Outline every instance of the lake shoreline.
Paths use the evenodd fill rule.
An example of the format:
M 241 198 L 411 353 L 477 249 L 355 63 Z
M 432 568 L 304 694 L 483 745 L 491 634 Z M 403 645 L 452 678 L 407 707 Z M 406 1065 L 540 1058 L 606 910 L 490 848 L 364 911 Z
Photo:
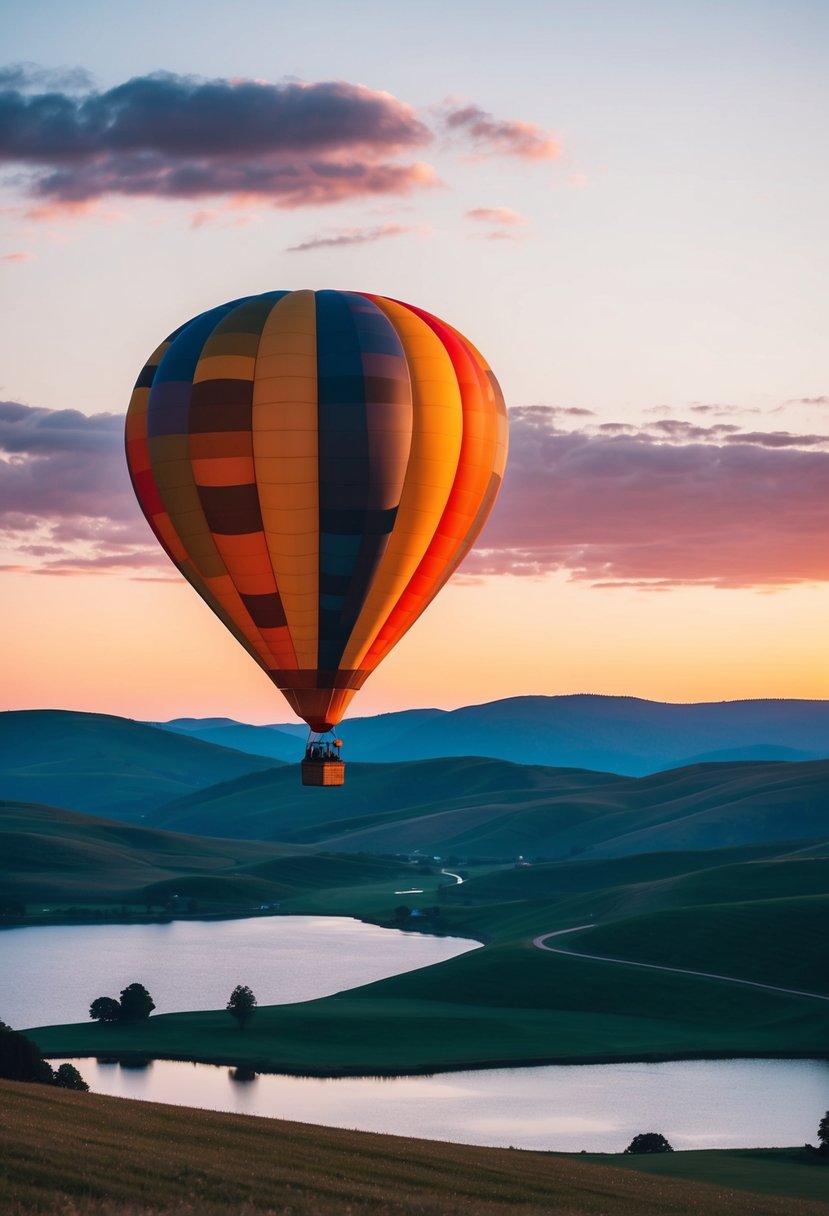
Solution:
M 829 1056 L 809 1051 L 788 1053 L 780 1051 L 707 1051 L 674 1053 L 602 1054 L 593 1053 L 580 1056 L 514 1057 L 481 1060 L 472 1058 L 451 1063 L 439 1062 L 393 1068 L 342 1067 L 338 1068 L 298 1068 L 269 1061 L 256 1063 L 255 1058 L 236 1055 L 214 1056 L 157 1052 L 151 1056 L 139 1051 L 89 1051 L 83 1052 L 51 1049 L 43 1055 L 48 1059 L 95 1060 L 100 1063 L 111 1063 L 131 1067 L 149 1066 L 156 1061 L 162 1061 L 231 1068 L 244 1068 L 261 1075 L 330 1080 L 343 1079 L 386 1079 L 434 1076 L 465 1072 L 504 1069 L 564 1067 L 585 1067 L 609 1065 L 678 1063 L 695 1061 L 714 1062 L 752 1060 L 764 1060 L 829 1062 Z M 20 1032 L 32 1037 L 40 1031 L 57 1029 L 52 1027 L 35 1027 Z
M 261 909 L 252 909 L 244 911 L 214 912 L 203 911 L 138 914 L 126 914 L 102 916 L 77 914 L 72 916 L 56 913 L 52 916 L 29 917 L 0 917 L 0 932 L 27 928 L 71 926 L 95 928 L 110 925 L 165 925 L 177 923 L 211 923 L 257 919 L 294 918 L 316 914 L 294 910 L 284 911 Z M 458 938 L 486 945 L 492 940 L 492 935 L 453 927 L 435 927 L 433 923 L 414 919 L 403 924 L 354 912 L 326 912 L 324 916 L 334 919 L 350 919 L 375 927 L 439 938 Z

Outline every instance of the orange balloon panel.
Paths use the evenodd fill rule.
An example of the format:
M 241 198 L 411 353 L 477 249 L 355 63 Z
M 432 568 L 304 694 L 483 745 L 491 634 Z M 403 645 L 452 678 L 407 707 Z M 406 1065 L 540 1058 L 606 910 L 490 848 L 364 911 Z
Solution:
M 499 386 L 483 357 L 457 331 L 420 309 L 383 297 L 347 292 L 276 291 L 231 302 L 199 315 L 170 336 L 154 353 L 138 379 L 127 415 L 126 456 L 137 498 L 157 538 L 185 577 L 282 691 L 294 710 L 315 731 L 328 731 L 341 720 L 353 695 L 457 568 L 486 520 L 500 486 L 507 454 L 506 410 Z

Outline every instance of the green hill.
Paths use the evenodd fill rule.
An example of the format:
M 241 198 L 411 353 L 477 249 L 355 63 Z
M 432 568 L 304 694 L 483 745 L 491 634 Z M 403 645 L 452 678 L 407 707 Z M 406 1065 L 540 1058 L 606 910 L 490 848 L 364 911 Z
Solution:
M 251 773 L 274 769 L 279 763 L 118 717 L 53 710 L 0 712 L 0 798 L 39 803 L 138 822 L 148 811 L 176 797 Z
M 534 803 L 615 784 L 619 780 L 612 775 L 520 765 L 474 757 L 461 757 L 390 765 L 348 765 L 346 785 L 337 789 L 317 789 L 301 786 L 297 766 L 254 775 L 179 799 L 157 810 L 151 818 L 155 825 L 178 830 L 308 842 L 338 837 L 365 835 L 384 828 L 388 837 L 376 848 L 362 841 L 354 848 L 375 853 L 404 851 L 409 848 L 400 829 L 403 822 L 437 813 L 490 816 L 492 805 Z
M 190 836 L 140 827 L 53 808 L 22 803 L 0 802 L 0 888 L 6 902 L 46 901 L 63 905 L 166 904 L 173 897 L 197 900 L 201 910 L 251 910 L 264 901 L 273 902 L 323 888 L 383 882 L 390 888 L 392 878 L 409 872 L 400 862 L 314 854 L 300 846 Z
M 654 914 L 633 916 L 561 940 L 557 945 L 596 956 L 606 956 L 737 977 L 743 979 L 829 995 L 829 981 L 825 945 L 829 937 L 829 886 L 826 863 L 802 862 L 793 869 L 810 869 L 822 865 L 822 873 L 803 874 L 804 889 L 814 888 L 811 894 L 780 899 L 779 890 L 770 885 L 771 898 L 691 907 L 665 908 Z
M 288 767 L 231 781 L 158 807 L 150 819 L 155 825 L 174 830 L 321 844 L 335 850 L 507 859 L 517 857 L 624 856 L 645 852 L 733 847 L 776 840 L 822 840 L 829 836 L 829 762 L 737 762 L 694 766 L 637 779 L 585 770 L 555 769 L 471 757 L 388 765 L 349 765 L 346 786 L 335 790 L 302 788 L 295 768 Z
M 699 957 L 707 961 L 699 970 L 819 993 L 828 897 L 825 859 L 793 856 L 781 845 L 500 868 L 457 885 L 438 873 L 422 876 L 404 900 L 421 918 L 399 916 L 400 895 L 390 883 L 395 863 L 353 855 L 343 858 L 297 856 L 240 864 L 228 873 L 227 882 L 262 881 L 281 886 L 283 913 L 356 915 L 371 920 L 476 937 L 487 946 L 436 966 L 305 1004 L 261 1009 L 241 1040 L 223 1012 L 164 1015 L 139 1025 L 44 1027 L 31 1034 L 51 1055 L 125 1054 L 242 1063 L 252 1067 L 320 1075 L 431 1071 L 501 1064 L 824 1053 L 828 1010 L 820 1001 L 708 979 L 544 952 L 531 945 L 537 935 L 589 924 L 594 928 L 558 940 L 564 949 L 694 969 Z

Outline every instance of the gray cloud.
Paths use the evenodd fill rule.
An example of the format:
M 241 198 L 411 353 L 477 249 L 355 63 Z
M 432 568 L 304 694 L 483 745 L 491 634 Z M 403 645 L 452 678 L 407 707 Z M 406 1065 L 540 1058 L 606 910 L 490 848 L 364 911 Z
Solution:
M 49 410 L 8 401 L 0 402 L 0 544 L 8 552 L 38 559 L 39 570 L 84 564 L 154 566 L 160 561 L 149 531 L 132 494 L 123 456 L 123 418 L 112 414 L 84 415 L 75 410 Z
M 94 82 L 93 78 L 87 70 L 80 67 L 69 67 L 47 68 L 30 61 L 22 61 L 0 67 L 0 89 L 12 89 L 27 92 L 37 89 L 44 89 L 71 92 L 92 89 Z
M 0 163 L 28 168 L 34 197 L 75 204 L 113 194 L 189 199 L 221 194 L 251 195 L 270 199 L 282 207 L 334 202 L 355 196 L 402 193 L 434 182 L 433 171 L 426 165 L 392 163 L 387 159 L 429 143 L 432 135 L 410 107 L 389 94 L 341 81 L 271 84 L 250 81 L 206 80 L 163 72 L 133 79 L 104 92 L 30 91 L 38 77 L 17 66 L 0 75 Z
M 608 587 L 703 585 L 722 587 L 775 587 L 829 580 L 829 449 L 811 450 L 813 436 L 789 436 L 791 443 L 768 442 L 769 435 L 727 433 L 725 443 L 717 442 L 716 428 L 704 428 L 698 437 L 673 428 L 662 435 L 616 423 L 576 432 L 560 430 L 554 412 L 537 407 L 512 411 L 510 455 L 504 487 L 489 524 L 464 569 L 467 574 L 484 573 L 537 575 L 565 570 L 572 578 Z

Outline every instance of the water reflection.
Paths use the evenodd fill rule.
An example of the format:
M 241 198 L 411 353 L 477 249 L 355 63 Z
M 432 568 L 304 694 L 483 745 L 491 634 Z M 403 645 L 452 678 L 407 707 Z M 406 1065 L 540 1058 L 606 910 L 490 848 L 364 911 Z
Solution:
M 252 1069 L 243 1066 L 239 1066 L 228 1070 L 228 1075 L 231 1081 L 238 1083 L 246 1083 L 255 1082 L 258 1078 L 258 1074 Z
M 139 1071 L 91 1060 L 74 1062 L 94 1092 L 346 1128 L 465 1143 L 543 1150 L 621 1152 L 637 1132 L 657 1130 L 677 1149 L 786 1146 L 810 1142 L 829 1101 L 829 1061 L 743 1060 L 499 1069 L 403 1078 L 303 1078 L 252 1073 L 247 1069 L 162 1061 Z

